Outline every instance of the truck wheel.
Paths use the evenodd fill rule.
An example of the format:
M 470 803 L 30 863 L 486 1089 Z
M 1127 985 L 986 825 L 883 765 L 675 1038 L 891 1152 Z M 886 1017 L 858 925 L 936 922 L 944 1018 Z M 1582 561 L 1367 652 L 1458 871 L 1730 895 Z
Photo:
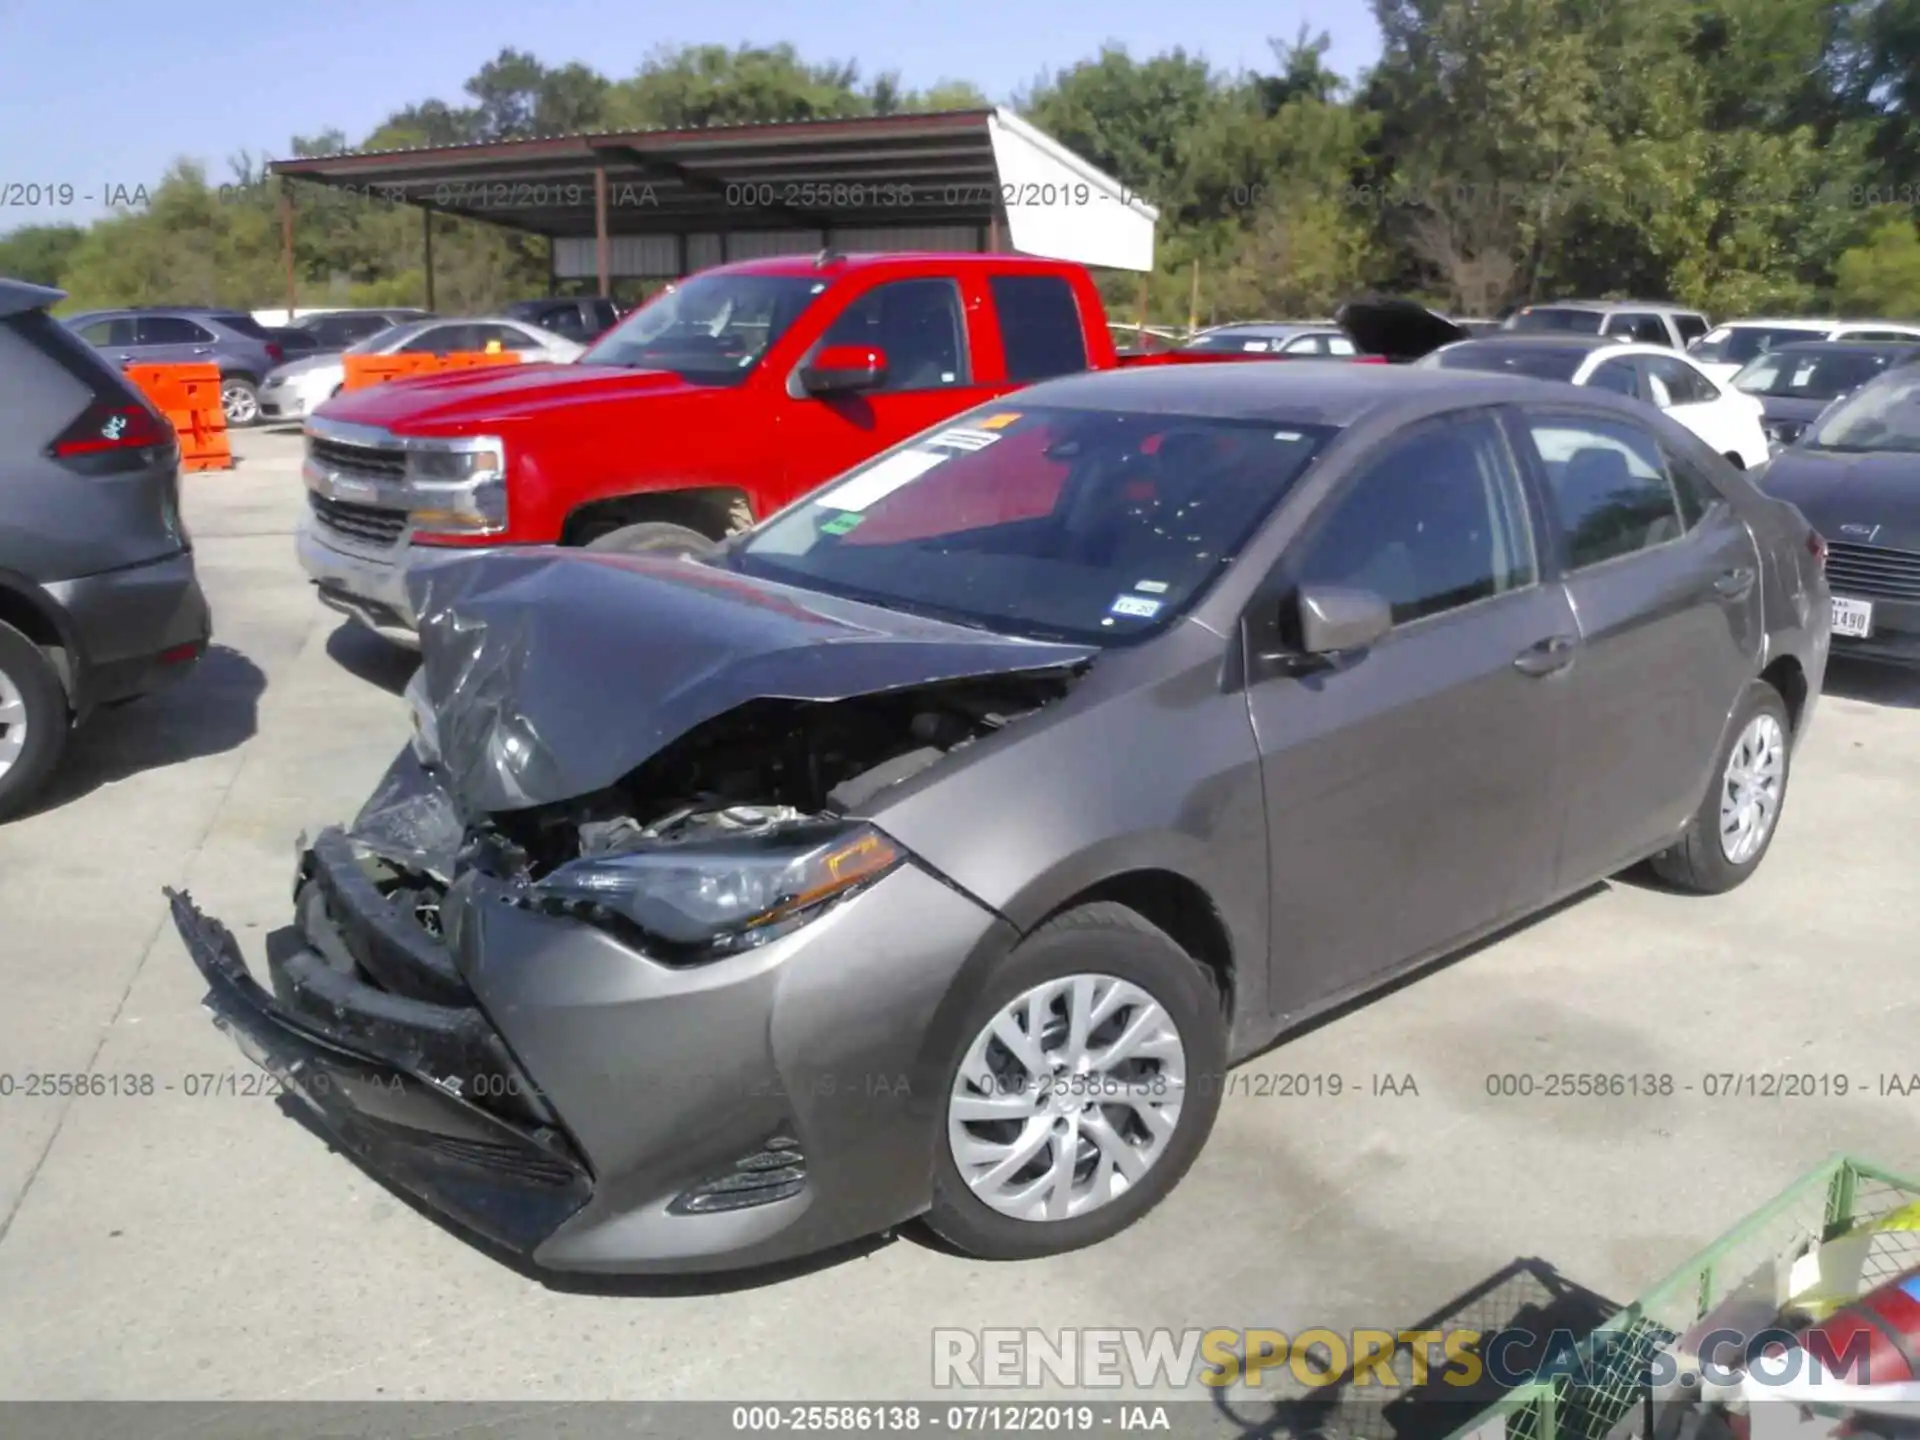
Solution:
M 57 673 L 37 645 L 15 629 L 0 622 L 0 821 L 22 810 L 51 776 L 66 742 L 71 720 L 64 690 Z
M 626 553 L 663 553 L 704 554 L 715 549 L 715 542 L 699 532 L 686 527 L 664 522 L 643 522 L 613 529 L 587 542 L 584 548 L 591 551 Z

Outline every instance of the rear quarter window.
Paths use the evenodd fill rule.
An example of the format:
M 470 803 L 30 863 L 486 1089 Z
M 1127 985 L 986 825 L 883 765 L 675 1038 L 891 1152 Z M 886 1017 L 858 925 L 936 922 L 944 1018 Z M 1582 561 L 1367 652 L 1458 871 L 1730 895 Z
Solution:
M 1064 277 L 1053 275 L 1002 275 L 989 278 L 989 287 L 999 325 L 1008 379 L 1026 383 L 1082 370 L 1088 365 L 1081 315 L 1071 284 Z

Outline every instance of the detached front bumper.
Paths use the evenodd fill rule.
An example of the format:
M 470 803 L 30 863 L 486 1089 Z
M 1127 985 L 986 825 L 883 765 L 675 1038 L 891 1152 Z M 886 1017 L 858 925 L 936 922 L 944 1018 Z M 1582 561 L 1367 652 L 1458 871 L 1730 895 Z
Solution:
M 270 962 L 273 995 L 252 980 L 231 934 L 182 895 L 171 895 L 175 923 L 211 989 L 206 1001 L 217 1025 L 290 1090 L 365 1167 L 482 1235 L 552 1270 L 677 1272 L 743 1268 L 782 1261 L 880 1232 L 926 1209 L 940 1111 L 935 1076 L 950 1044 L 940 1025 L 965 965 L 1012 944 L 1008 924 L 924 871 L 905 866 L 793 934 L 740 955 L 693 967 L 664 964 L 585 923 L 512 905 L 503 883 L 468 870 L 438 900 L 444 943 L 411 919 L 417 891 L 382 889 L 369 877 L 367 843 L 338 830 L 323 833 L 303 858 L 296 921 L 305 946 Z

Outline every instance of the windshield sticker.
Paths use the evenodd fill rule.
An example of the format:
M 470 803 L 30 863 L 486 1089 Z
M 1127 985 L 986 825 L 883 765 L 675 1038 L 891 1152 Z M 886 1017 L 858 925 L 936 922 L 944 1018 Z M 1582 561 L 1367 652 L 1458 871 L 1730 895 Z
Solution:
M 828 508 L 846 512 L 862 511 L 950 458 L 944 455 L 909 449 L 875 463 L 835 490 L 821 497 L 818 503 Z
M 964 427 L 954 427 L 936 434 L 924 443 L 940 447 L 971 452 L 980 450 L 998 441 L 1002 436 L 991 431 Z
M 1301 432 L 1286 430 L 1275 431 L 1272 438 L 1287 443 L 1297 442 L 1304 438 Z
M 1270 343 L 1262 340 L 1244 342 L 1242 348 L 1244 352 L 1267 352 L 1270 348 Z
M 1136 582 L 1135 590 L 1151 594 L 1163 594 L 1170 588 L 1167 582 L 1155 580 L 1141 580 Z
M 820 533 L 829 535 L 840 536 L 847 534 L 863 522 L 865 515 L 855 512 L 842 512 L 822 522 L 819 527 Z
M 1001 412 L 978 421 L 978 429 L 996 431 L 1004 428 L 1018 421 L 1021 417 L 1020 412 Z
M 1132 595 L 1122 595 L 1117 597 L 1110 607 L 1110 613 L 1114 615 L 1142 618 L 1151 618 L 1157 614 L 1162 607 L 1163 602 Z

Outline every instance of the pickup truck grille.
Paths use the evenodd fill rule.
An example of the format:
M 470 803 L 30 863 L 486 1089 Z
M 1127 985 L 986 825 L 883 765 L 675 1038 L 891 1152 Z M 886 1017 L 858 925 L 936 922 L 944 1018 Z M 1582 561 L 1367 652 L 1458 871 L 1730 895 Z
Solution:
M 354 475 L 398 482 L 405 480 L 406 455 L 402 450 L 352 444 L 311 435 L 308 441 L 310 459 L 322 465 Z
M 309 490 L 308 497 L 311 510 L 320 526 L 345 538 L 365 544 L 390 547 L 398 542 L 407 522 L 407 512 L 333 500 Z
M 1831 590 L 1839 594 L 1898 601 L 1920 601 L 1920 553 L 1840 542 L 1829 542 L 1826 571 Z

